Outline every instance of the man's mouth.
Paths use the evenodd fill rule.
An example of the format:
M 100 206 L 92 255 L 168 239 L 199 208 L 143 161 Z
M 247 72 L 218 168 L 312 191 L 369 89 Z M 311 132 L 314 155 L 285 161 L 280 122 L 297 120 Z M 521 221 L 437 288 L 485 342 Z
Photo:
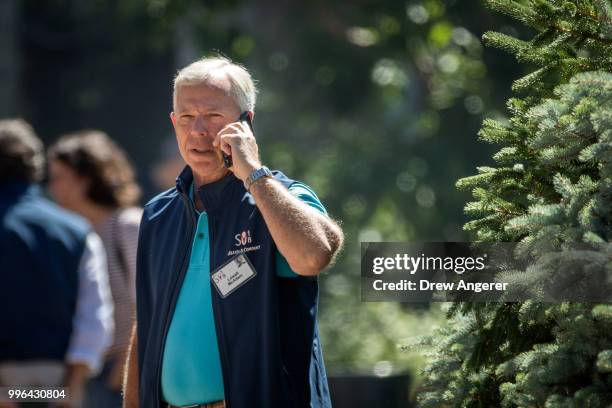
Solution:
M 203 154 L 213 152 L 213 149 L 205 148 L 192 148 L 189 150 L 197 154 Z

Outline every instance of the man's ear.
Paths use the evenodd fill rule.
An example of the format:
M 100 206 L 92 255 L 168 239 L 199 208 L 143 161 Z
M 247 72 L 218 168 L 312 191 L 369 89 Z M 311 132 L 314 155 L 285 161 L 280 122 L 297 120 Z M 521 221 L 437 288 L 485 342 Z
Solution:
M 175 116 L 174 112 L 170 112 L 170 118 L 173 125 L 176 126 L 176 114 Z
M 249 117 L 250 121 L 253 121 L 254 117 L 254 111 L 248 111 L 247 113 Z

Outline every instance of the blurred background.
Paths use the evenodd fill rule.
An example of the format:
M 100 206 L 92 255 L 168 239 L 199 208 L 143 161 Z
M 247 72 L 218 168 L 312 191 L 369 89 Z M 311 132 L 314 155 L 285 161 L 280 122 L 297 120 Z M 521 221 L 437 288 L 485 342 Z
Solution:
M 29 121 L 47 144 L 63 133 L 92 127 L 106 132 L 130 154 L 144 192 L 143 202 L 170 186 L 183 165 L 177 153 L 170 121 L 172 80 L 177 70 L 202 56 L 219 52 L 246 66 L 258 82 L 259 94 L 254 124 L 264 163 L 312 186 L 332 216 L 342 222 L 348 243 L 336 266 L 321 276 L 320 326 L 326 362 L 339 407 L 349 380 L 401 388 L 399 399 L 418 388 L 419 355 L 403 352 L 399 346 L 414 337 L 428 334 L 444 317 L 439 306 L 390 303 L 361 303 L 359 285 L 360 241 L 455 241 L 468 239 L 461 227 L 464 222 L 463 206 L 470 196 L 455 189 L 456 179 L 474 173 L 475 166 L 487 164 L 493 148 L 476 140 L 483 117 L 503 118 L 512 80 L 523 73 L 507 54 L 481 46 L 481 33 L 492 29 L 521 37 L 504 17 L 488 11 L 480 1 L 427 0 L 419 1 L 296 1 L 94 0 L 3 0 L 0 4 L 0 117 L 22 117 Z

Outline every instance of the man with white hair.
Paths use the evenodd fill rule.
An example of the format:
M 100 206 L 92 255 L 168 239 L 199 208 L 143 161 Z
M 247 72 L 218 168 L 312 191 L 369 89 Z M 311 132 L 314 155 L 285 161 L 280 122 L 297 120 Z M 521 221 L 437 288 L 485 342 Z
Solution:
M 141 224 L 137 265 L 137 318 L 127 370 L 125 390 L 125 407 L 165 407 L 331 407 L 316 319 L 318 296 L 317 275 L 330 264 L 343 244 L 342 230 L 328 215 L 314 192 L 307 186 L 261 164 L 256 140 L 250 126 L 254 114 L 256 90 L 250 75 L 245 68 L 221 57 L 202 59 L 179 71 L 174 83 L 172 120 L 180 153 L 187 165 L 178 177 L 176 186 L 154 198 L 146 206 Z

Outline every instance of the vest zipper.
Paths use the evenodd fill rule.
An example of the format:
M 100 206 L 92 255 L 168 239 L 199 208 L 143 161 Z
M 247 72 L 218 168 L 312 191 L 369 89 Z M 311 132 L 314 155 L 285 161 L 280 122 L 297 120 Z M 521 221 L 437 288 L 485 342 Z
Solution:
M 230 408 L 231 406 L 229 398 L 230 394 L 229 390 L 228 371 L 225 349 L 220 338 L 224 338 L 222 327 L 219 320 L 219 301 L 212 286 L 212 281 L 211 283 L 211 295 L 213 310 L 213 315 L 217 332 L 217 342 L 218 346 L 222 371 L 222 375 L 224 387 L 224 393 L 225 407 Z M 215 264 L 214 237 L 216 232 L 215 227 L 214 218 L 211 218 L 211 213 L 208 214 L 209 228 L 210 242 L 211 272 L 213 268 Z
M 155 384 L 156 391 L 155 395 L 157 395 L 158 401 L 162 399 L 161 390 L 161 373 L 165 344 L 171 320 L 169 315 L 174 311 L 178 297 L 180 286 L 178 283 L 183 281 L 187 270 L 188 262 L 186 262 L 195 232 L 196 227 L 195 210 L 190 200 L 181 192 L 181 199 L 188 210 L 191 230 L 191 238 L 186 240 L 183 252 L 183 257 L 178 275 L 172 283 L 173 287 L 170 301 L 167 309 L 166 310 L 164 328 L 162 332 L 162 336 L 161 347 L 158 353 L 157 376 Z

